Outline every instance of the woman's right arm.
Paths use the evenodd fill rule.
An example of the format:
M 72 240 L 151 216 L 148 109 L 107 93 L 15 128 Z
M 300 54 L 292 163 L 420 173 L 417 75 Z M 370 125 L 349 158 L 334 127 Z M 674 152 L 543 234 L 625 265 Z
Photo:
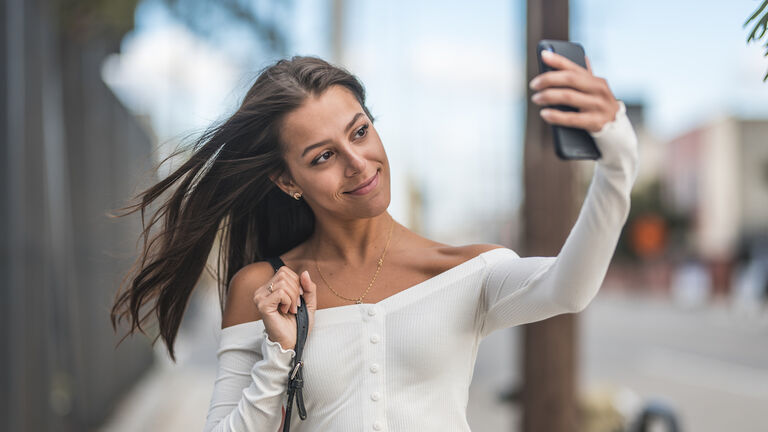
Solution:
M 284 349 L 280 343 L 270 339 L 252 299 L 253 287 L 270 278 L 274 272 L 268 262 L 252 266 L 246 278 L 242 271 L 235 275 L 231 282 L 222 322 L 221 338 L 217 355 L 218 360 L 217 373 L 204 432 L 221 431 L 258 431 L 277 432 L 281 425 L 288 379 L 295 353 L 294 349 Z
M 217 431 L 261 431 L 276 432 L 280 427 L 283 415 L 282 411 L 287 387 L 288 376 L 292 366 L 292 360 L 295 355 L 295 350 L 284 350 L 280 344 L 269 339 L 265 329 L 260 326 L 257 334 L 253 334 L 256 326 L 246 324 L 223 329 L 221 346 L 217 353 L 218 361 L 218 370 L 204 431 L 208 432 Z

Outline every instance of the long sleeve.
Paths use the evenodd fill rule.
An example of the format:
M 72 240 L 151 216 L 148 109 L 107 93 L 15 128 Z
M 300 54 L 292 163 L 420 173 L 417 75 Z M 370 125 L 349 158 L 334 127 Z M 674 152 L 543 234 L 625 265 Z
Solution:
M 284 397 L 295 351 L 291 349 L 286 350 L 277 342 L 270 340 L 264 328 L 245 323 L 223 329 L 219 348 L 217 352 L 218 364 L 217 375 L 206 421 L 204 432 L 246 431 L 261 432 L 277 432 L 282 422 Z
M 603 281 L 630 210 L 630 193 L 637 176 L 639 164 L 638 160 L 637 137 L 627 116 L 625 104 L 619 100 L 620 107 L 614 120 L 608 123 L 599 131 L 591 134 L 603 156 L 596 161 L 593 177 L 578 217 L 558 255 L 554 257 L 520 257 L 514 251 L 507 249 L 503 254 L 495 255 L 498 259 L 488 263 L 482 286 L 481 308 L 483 312 L 480 331 L 481 338 L 498 329 L 542 320 L 563 313 L 579 312 L 587 306 L 597 293 Z

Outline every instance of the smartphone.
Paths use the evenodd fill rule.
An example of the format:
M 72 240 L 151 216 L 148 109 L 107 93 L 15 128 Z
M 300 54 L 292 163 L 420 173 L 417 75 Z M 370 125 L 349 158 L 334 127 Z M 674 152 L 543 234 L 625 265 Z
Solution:
M 583 129 L 556 125 L 552 125 L 555 152 L 558 157 L 565 160 L 582 159 L 599 159 L 601 154 L 589 132 Z M 537 49 L 537 55 L 540 73 L 556 70 L 543 62 L 541 56 L 541 50 L 547 50 L 563 56 L 586 69 L 585 52 L 583 48 L 579 43 L 557 40 L 540 40 Z M 546 107 L 563 111 L 576 112 L 577 108 L 565 105 L 553 105 Z

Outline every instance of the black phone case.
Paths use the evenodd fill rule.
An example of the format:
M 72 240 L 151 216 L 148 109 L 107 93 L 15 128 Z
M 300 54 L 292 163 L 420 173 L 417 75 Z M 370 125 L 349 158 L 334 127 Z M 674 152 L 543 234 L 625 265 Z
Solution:
M 582 159 L 599 159 L 601 154 L 591 135 L 586 130 L 558 125 L 552 125 L 555 151 L 558 157 L 565 160 Z M 586 69 L 585 52 L 582 46 L 575 42 L 555 40 L 540 40 L 537 49 L 537 55 L 540 73 L 556 70 L 545 64 L 541 58 L 541 50 L 548 50 L 563 56 Z M 563 111 L 578 111 L 578 109 L 567 105 L 553 105 L 546 107 Z

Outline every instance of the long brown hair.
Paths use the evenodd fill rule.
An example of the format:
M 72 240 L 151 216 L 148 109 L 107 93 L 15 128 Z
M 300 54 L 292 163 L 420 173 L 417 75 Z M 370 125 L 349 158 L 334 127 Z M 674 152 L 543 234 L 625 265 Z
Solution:
M 303 199 L 297 201 L 280 190 L 270 179 L 270 174 L 281 175 L 287 168 L 283 158 L 285 147 L 279 136 L 281 123 L 286 114 L 297 108 L 311 95 L 319 95 L 331 85 L 342 85 L 352 92 L 370 119 L 374 120 L 365 104 L 365 91 L 361 82 L 345 69 L 313 56 L 295 56 L 290 59 L 281 59 L 261 70 L 236 112 L 222 123 L 207 130 L 193 143 L 191 158 L 168 176 L 135 197 L 136 203 L 119 209 L 127 212 L 112 217 L 121 217 L 141 210 L 143 249 L 116 295 L 111 314 L 113 330 L 126 317 L 131 327 L 118 344 L 137 329 L 146 335 L 142 327 L 153 314 L 157 317 L 159 332 L 152 343 L 162 336 L 171 358 L 175 363 L 174 342 L 192 292 L 204 270 L 209 270 L 206 263 L 218 235 L 219 244 L 215 278 L 218 282 L 220 308 L 223 312 L 230 281 L 235 273 L 247 264 L 283 253 L 307 239 L 314 229 L 314 214 Z M 145 209 L 178 182 L 179 184 L 145 224 Z M 158 164 L 158 168 L 167 160 L 188 150 L 183 148 L 174 152 Z M 150 229 L 159 223 L 156 235 L 150 236 Z

